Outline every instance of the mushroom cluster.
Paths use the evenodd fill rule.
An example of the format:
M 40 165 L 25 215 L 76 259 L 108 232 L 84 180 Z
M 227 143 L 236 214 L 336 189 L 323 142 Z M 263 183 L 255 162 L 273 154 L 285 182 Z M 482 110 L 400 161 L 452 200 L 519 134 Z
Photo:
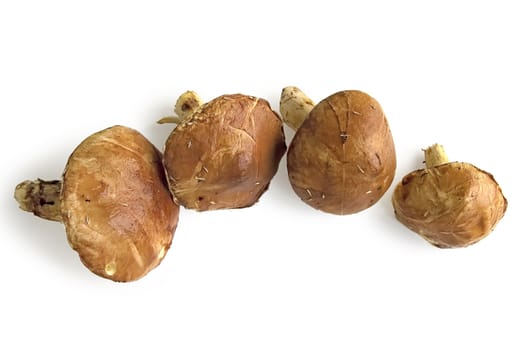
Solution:
M 64 223 L 69 244 L 78 254 L 83 264 L 96 275 L 118 282 L 134 281 L 144 276 L 161 263 L 170 247 L 179 217 L 179 205 L 199 211 L 251 207 L 268 188 L 287 149 L 283 128 L 283 121 L 296 131 L 287 152 L 288 177 L 295 193 L 309 206 L 331 214 L 344 215 L 360 212 L 370 207 L 380 200 L 392 183 L 396 167 L 395 147 L 387 120 L 378 101 L 362 91 L 346 90 L 333 94 L 316 104 L 296 87 L 288 87 L 282 90 L 280 105 L 281 119 L 264 99 L 241 94 L 222 95 L 204 104 L 196 93 L 188 91 L 180 96 L 175 106 L 175 116 L 163 118 L 158 122 L 178 124 L 167 138 L 163 155 L 139 132 L 124 126 L 114 126 L 93 134 L 80 143 L 70 156 L 60 180 L 46 181 L 40 179 L 19 183 L 15 189 L 15 198 L 21 208 L 42 218 Z M 392 198 L 395 215 L 400 222 L 439 248 L 465 247 L 479 241 L 490 233 L 506 212 L 507 201 L 492 175 L 468 163 L 449 162 L 441 146 L 434 145 L 425 150 L 426 168 L 411 172 L 396 186 Z

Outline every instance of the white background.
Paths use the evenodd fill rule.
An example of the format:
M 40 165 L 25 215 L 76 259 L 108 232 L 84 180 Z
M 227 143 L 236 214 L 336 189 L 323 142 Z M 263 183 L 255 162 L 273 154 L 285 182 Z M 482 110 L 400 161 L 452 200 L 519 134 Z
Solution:
M 524 349 L 526 345 L 526 246 L 523 179 L 526 78 L 526 14 L 521 1 L 392 1 L 246 2 L 193 0 L 163 2 L 61 1 L 3 1 L 0 6 L 0 100 L 2 167 L 0 202 L 0 349 L 68 348 L 281 349 Z M 172 126 L 154 124 L 159 117 L 170 114 L 177 96 L 189 88 L 198 91 L 205 101 L 226 93 L 240 92 L 266 98 L 277 110 L 280 91 L 285 85 L 297 85 L 316 101 L 342 89 L 361 89 L 379 100 L 390 122 L 397 149 L 398 164 L 395 183 L 411 170 L 422 166 L 422 148 L 436 142 L 444 144 L 451 160 L 468 161 L 494 174 L 509 201 L 508 211 L 491 236 L 466 249 L 438 250 L 395 221 L 390 202 L 393 186 L 375 206 L 357 215 L 339 217 L 318 212 L 303 204 L 289 187 L 284 160 L 267 193 L 253 208 L 202 213 L 182 210 L 173 244 L 162 264 L 139 282 L 117 284 L 91 274 L 68 246 L 62 224 L 44 221 L 19 210 L 12 196 L 15 185 L 24 179 L 58 178 L 72 149 L 89 134 L 117 123 L 138 129 L 161 149 Z

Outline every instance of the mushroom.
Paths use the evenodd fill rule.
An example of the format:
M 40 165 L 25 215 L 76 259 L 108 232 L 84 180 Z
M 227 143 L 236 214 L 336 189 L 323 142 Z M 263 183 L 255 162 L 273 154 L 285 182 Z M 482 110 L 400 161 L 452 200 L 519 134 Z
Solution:
M 407 174 L 397 186 L 393 194 L 392 201 L 396 218 L 403 224 L 437 247 L 444 248 L 464 247 L 477 242 L 488 235 L 503 216 L 507 207 L 507 201 L 498 184 L 490 173 L 484 171 L 468 163 L 460 162 L 449 162 L 442 146 L 435 144 L 425 150 L 425 159 L 426 169 L 420 169 Z
M 176 202 L 187 208 L 202 211 L 219 209 L 248 207 L 254 204 L 267 189 L 271 180 L 277 171 L 279 163 L 286 149 L 282 122 L 266 100 L 241 94 L 223 95 L 203 105 L 195 92 L 189 91 L 180 96 L 174 109 L 177 116 L 160 119 L 159 123 L 173 122 L 178 124 L 167 139 L 163 158 L 170 189 Z
M 61 180 L 49 181 L 39 180 L 22 182 L 15 188 L 15 198 L 22 209 L 45 219 L 62 222 L 65 226 L 69 244 L 78 254 L 83 264 L 94 273 L 110 280 L 123 282 L 136 280 L 144 276 L 161 262 L 170 246 L 174 232 L 178 222 L 179 208 L 173 201 L 167 187 L 160 152 L 139 132 L 123 126 L 114 126 L 89 136 L 76 148 L 69 158 Z
M 287 153 L 287 164 L 289 180 L 295 193 L 307 204 L 324 212 L 341 215 L 357 213 L 375 204 L 384 194 L 393 181 L 396 165 L 396 156 L 391 132 L 381 107 L 377 101 L 366 93 L 354 90 L 340 91 L 326 98 L 316 105 L 302 91 L 295 87 L 285 87 L 282 92 L 280 106 L 281 114 L 285 122 L 296 131 Z

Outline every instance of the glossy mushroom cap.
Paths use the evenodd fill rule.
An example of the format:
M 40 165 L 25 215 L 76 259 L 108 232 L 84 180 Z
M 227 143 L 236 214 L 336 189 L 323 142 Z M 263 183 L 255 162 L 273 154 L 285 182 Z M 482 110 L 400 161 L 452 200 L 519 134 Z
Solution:
M 83 141 L 70 156 L 63 177 L 61 211 L 69 242 L 72 248 L 77 251 L 82 262 L 95 274 L 116 281 L 131 281 L 141 278 L 158 265 L 164 257 L 171 244 L 173 235 L 178 222 L 179 207 L 173 201 L 167 186 L 160 152 L 143 136 L 136 131 L 122 126 L 115 126 L 94 134 Z
M 281 119 L 271 109 L 267 101 L 246 95 L 236 94 L 221 96 L 203 105 L 176 127 L 166 141 L 164 156 L 164 162 L 171 191 L 176 201 L 187 208 L 201 211 L 217 209 L 247 207 L 253 205 L 266 190 L 277 169 L 286 147 Z
M 377 101 L 362 91 L 341 91 L 328 97 L 315 106 L 297 131 L 292 141 L 287 154 L 287 163 L 289 178 L 295 192 L 306 204 L 325 212 L 341 215 L 356 213 L 371 206 L 379 200 L 389 187 L 393 180 L 396 166 L 396 156 L 391 132 L 381 107 Z
M 393 205 L 397 219 L 410 229 L 416 232 L 432 244 L 442 248 L 463 247 L 475 243 L 488 235 L 503 216 L 507 207 L 507 202 L 499 186 L 492 175 L 468 163 L 456 162 L 451 162 L 425 169 L 416 170 L 405 176 L 395 189 L 392 199 Z

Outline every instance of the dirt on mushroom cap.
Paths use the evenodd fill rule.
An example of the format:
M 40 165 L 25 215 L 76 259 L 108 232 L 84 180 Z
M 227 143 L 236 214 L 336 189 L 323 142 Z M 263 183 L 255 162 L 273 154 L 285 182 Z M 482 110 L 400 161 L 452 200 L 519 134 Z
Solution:
M 328 97 L 315 106 L 298 130 L 292 141 L 287 154 L 287 163 L 289 178 L 295 192 L 304 202 L 317 209 L 330 213 L 342 215 L 356 213 L 369 207 L 378 201 L 392 183 L 396 166 L 396 157 L 391 132 L 381 107 L 375 99 L 360 91 L 342 91 Z

